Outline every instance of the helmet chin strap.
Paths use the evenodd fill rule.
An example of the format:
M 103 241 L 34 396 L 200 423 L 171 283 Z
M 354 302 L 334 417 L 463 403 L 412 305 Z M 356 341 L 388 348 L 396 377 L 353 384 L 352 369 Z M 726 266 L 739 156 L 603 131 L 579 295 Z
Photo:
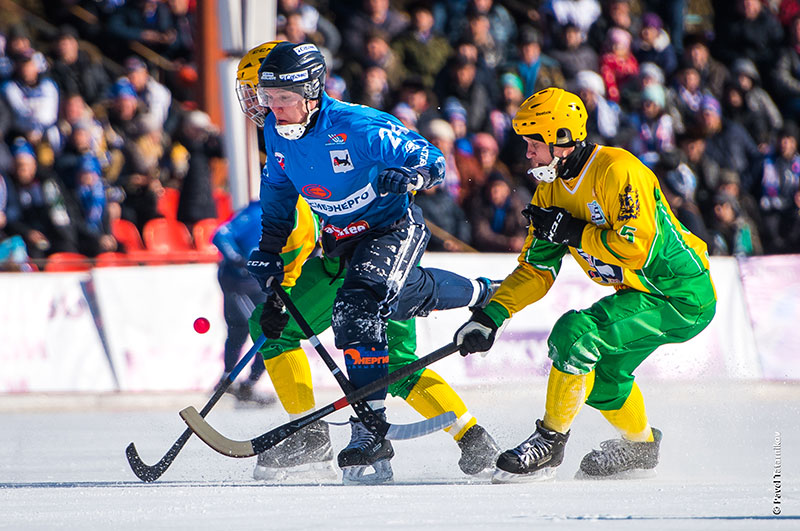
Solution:
M 305 100 L 306 110 L 308 111 L 306 120 L 302 123 L 298 124 L 275 125 L 277 134 L 288 140 L 297 140 L 303 136 L 314 114 L 319 110 L 319 106 L 313 109 L 309 109 L 309 100 Z

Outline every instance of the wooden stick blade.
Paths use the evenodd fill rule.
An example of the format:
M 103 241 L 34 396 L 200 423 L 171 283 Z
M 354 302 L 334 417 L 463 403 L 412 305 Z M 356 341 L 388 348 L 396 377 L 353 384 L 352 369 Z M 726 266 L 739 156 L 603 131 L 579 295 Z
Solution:
M 238 441 L 227 438 L 210 426 L 193 406 L 189 406 L 178 413 L 192 431 L 203 441 L 210 447 L 219 453 L 231 457 L 242 458 L 251 457 L 256 455 L 251 441 Z

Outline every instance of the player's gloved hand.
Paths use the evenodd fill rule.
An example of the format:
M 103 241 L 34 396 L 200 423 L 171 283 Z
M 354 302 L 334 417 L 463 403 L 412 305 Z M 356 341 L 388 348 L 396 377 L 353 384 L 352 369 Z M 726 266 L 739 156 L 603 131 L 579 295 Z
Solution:
M 389 193 L 398 194 L 404 194 L 408 192 L 420 189 L 424 183 L 422 176 L 415 170 L 403 167 L 388 168 L 381 171 L 377 177 L 378 194 L 384 195 Z
M 269 339 L 279 339 L 284 329 L 289 321 L 290 316 L 285 310 L 284 306 L 277 294 L 274 293 L 268 296 L 263 308 L 259 321 L 260 326 L 265 337 Z
M 557 207 L 544 208 L 530 204 L 521 211 L 534 227 L 534 236 L 539 239 L 548 241 L 552 243 L 567 245 L 573 247 L 580 247 L 583 229 L 587 225 L 586 221 L 575 218 L 565 209 Z
M 277 254 L 265 252 L 255 248 L 251 253 L 247 262 L 247 270 L 258 282 L 262 290 L 268 295 L 273 294 L 270 285 L 272 281 L 282 282 L 284 275 L 284 266 L 282 258 Z
M 469 321 L 460 327 L 456 332 L 454 338 L 454 342 L 459 348 L 460 353 L 463 357 L 475 352 L 485 355 L 492 346 L 497 334 L 498 327 L 490 317 L 484 313 L 482 309 L 475 309 Z

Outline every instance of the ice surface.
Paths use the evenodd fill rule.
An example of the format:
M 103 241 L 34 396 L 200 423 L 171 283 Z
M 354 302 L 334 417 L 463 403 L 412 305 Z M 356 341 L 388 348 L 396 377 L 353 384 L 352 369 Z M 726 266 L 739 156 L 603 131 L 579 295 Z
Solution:
M 395 442 L 395 485 L 375 487 L 345 487 L 333 482 L 323 485 L 267 485 L 250 479 L 254 460 L 222 457 L 194 437 L 159 481 L 145 485 L 132 474 L 123 453 L 126 445 L 134 440 L 143 460 L 151 465 L 161 458 L 185 427 L 176 412 L 190 403 L 200 409 L 208 396 L 164 395 L 143 404 L 141 397 L 118 395 L 94 397 L 83 403 L 71 399 L 47 400 L 33 406 L 34 399 L 0 398 L 0 529 L 27 530 L 73 529 L 90 530 L 127 529 L 430 529 L 800 529 L 800 384 L 751 382 L 669 382 L 640 380 L 652 423 L 664 431 L 660 468 L 656 478 L 634 481 L 576 481 L 572 477 L 583 454 L 615 434 L 599 413 L 585 407 L 574 426 L 556 482 L 539 484 L 491 485 L 487 478 L 470 479 L 457 469 L 458 449 L 448 434 L 438 433 L 417 440 Z M 525 386 L 486 386 L 463 390 L 462 395 L 472 411 L 504 448 L 513 447 L 529 435 L 543 409 L 545 381 L 538 379 Z M 207 418 L 228 437 L 247 439 L 284 421 L 280 408 L 236 410 L 227 396 Z M 775 434 L 780 433 L 781 485 L 781 517 L 773 517 Z M 412 409 L 397 399 L 389 400 L 389 421 L 408 422 L 419 419 Z M 347 427 L 332 426 L 334 449 L 341 449 L 350 437 Z M 317 397 L 320 405 L 341 396 L 328 390 Z M 349 413 L 341 410 L 328 418 L 344 421 Z

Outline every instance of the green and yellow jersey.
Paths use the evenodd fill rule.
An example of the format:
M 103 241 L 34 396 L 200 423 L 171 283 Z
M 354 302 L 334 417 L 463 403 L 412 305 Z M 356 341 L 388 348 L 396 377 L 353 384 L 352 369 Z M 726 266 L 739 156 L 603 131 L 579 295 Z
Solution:
M 319 236 L 320 224 L 318 219 L 304 199 L 299 198 L 296 207 L 295 223 L 293 229 L 280 253 L 284 263 L 284 278 L 282 285 L 286 288 L 293 287 L 301 273 L 303 264 L 313 251 L 316 245 Z
M 628 288 L 669 297 L 677 306 L 684 305 L 699 309 L 714 302 L 714 293 L 698 293 L 690 279 L 709 276 L 709 264 L 706 244 L 683 227 L 672 212 L 663 195 L 655 175 L 632 154 L 622 149 L 596 145 L 581 172 L 572 179 L 539 184 L 531 203 L 544 208 L 559 207 L 566 209 L 572 216 L 589 222 L 583 230 L 580 249 L 536 239 L 531 227 L 516 268 L 499 287 L 486 311 L 498 324 L 526 306 L 542 298 L 552 285 L 560 269 L 563 257 L 569 251 L 584 271 L 594 282 L 620 289 Z

